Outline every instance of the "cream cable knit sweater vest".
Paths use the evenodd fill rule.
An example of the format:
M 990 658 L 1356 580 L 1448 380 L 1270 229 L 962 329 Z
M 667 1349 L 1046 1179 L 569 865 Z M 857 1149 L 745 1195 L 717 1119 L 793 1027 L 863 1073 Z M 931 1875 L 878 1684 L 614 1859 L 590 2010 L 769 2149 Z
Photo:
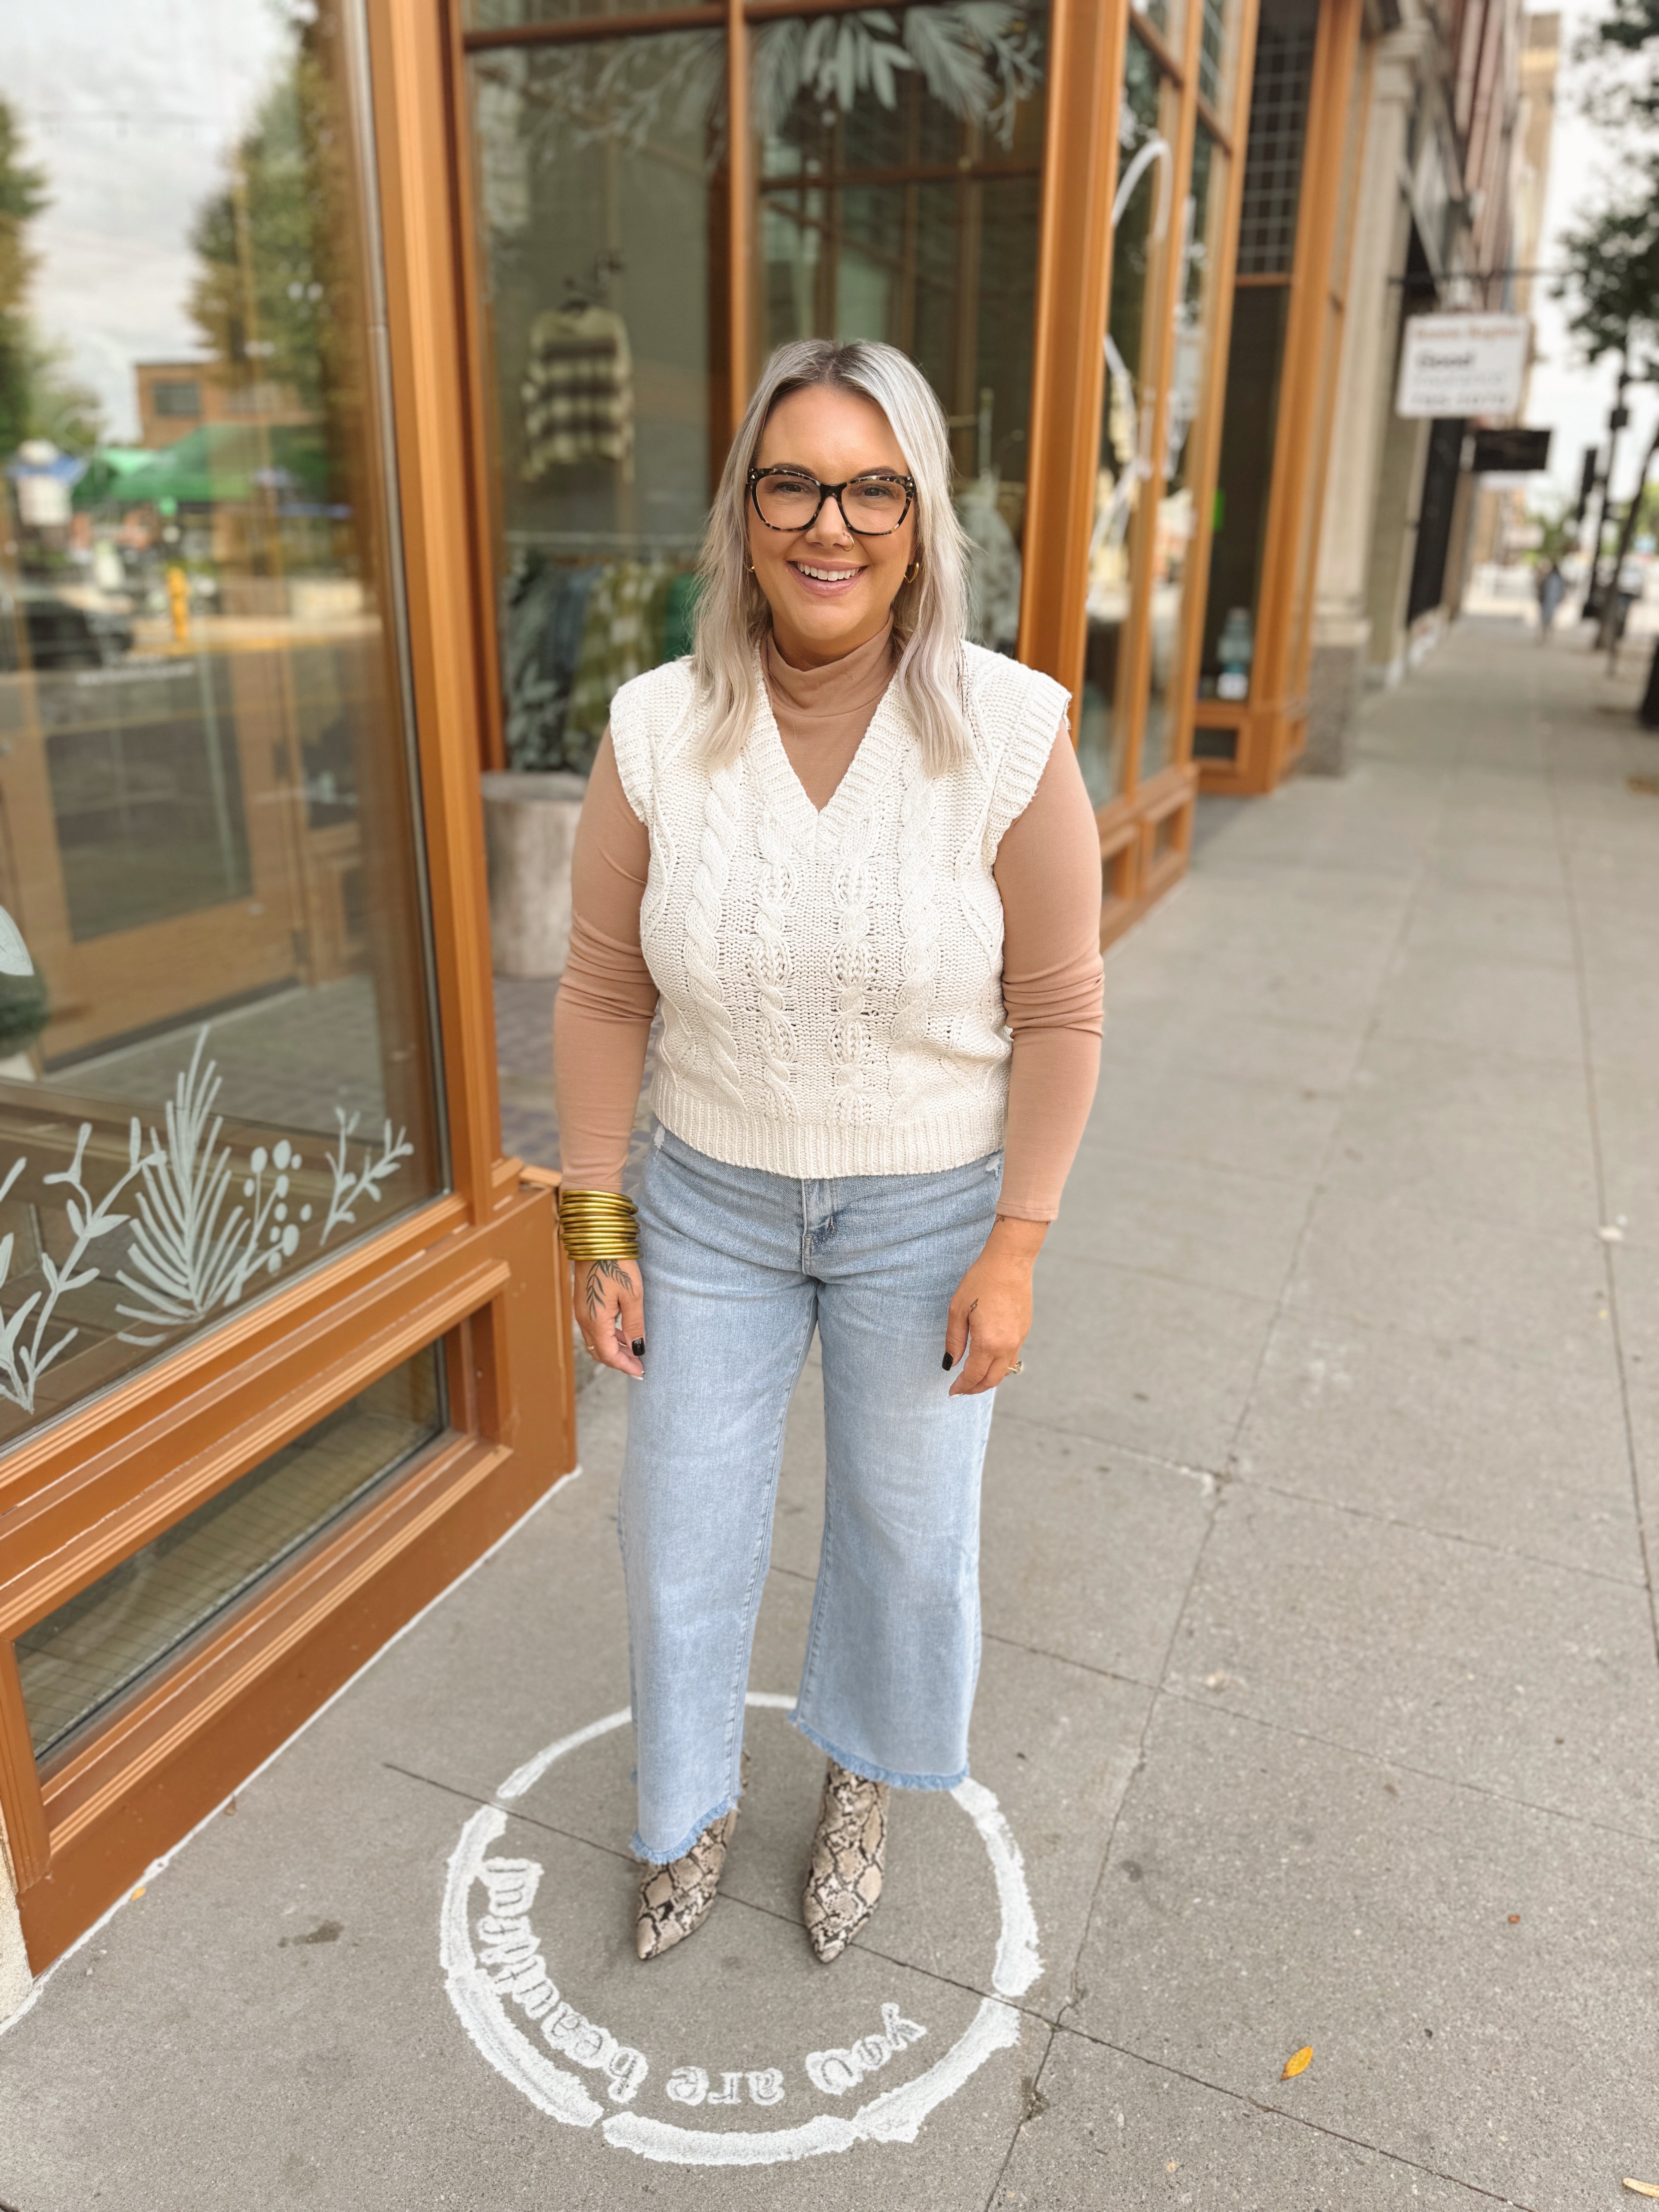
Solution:
M 997 653 L 965 647 L 970 759 L 957 771 L 930 780 L 896 685 L 889 689 L 838 790 L 821 814 L 806 797 L 786 757 L 763 687 L 750 741 L 735 763 L 711 775 L 702 760 L 703 728 L 688 660 L 666 664 L 623 685 L 611 703 L 611 732 L 623 792 L 650 835 L 651 864 L 641 914 L 641 950 L 660 993 L 664 1033 L 650 1103 L 662 1123 L 691 1146 L 721 1161 L 802 1178 L 919 1173 L 950 1169 L 998 1149 L 1002 1141 L 1011 1048 L 1001 997 L 1003 913 L 992 868 L 1002 835 L 1031 799 L 1068 700 L 1056 682 Z

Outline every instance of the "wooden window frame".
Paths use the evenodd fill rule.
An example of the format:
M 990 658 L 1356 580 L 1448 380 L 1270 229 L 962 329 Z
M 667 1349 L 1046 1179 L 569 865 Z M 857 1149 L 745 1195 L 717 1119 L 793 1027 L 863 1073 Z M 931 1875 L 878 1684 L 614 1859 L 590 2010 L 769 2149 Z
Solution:
M 390 401 L 389 448 L 428 891 L 453 1188 L 21 1442 L 0 1458 L 0 1805 L 31 1964 L 45 1966 L 576 1462 L 568 1271 L 558 1244 L 552 1176 L 501 1155 L 479 767 L 489 620 L 480 547 L 477 369 L 463 305 L 470 239 L 454 135 L 456 39 L 448 14 L 365 0 L 348 20 L 374 189 L 364 211 L 374 237 L 385 313 L 372 331 Z M 33 1757 L 12 1639 L 392 1367 L 435 1343 L 445 1347 L 450 1427 L 410 1464 L 116 1706 L 109 1718 L 40 1770 Z

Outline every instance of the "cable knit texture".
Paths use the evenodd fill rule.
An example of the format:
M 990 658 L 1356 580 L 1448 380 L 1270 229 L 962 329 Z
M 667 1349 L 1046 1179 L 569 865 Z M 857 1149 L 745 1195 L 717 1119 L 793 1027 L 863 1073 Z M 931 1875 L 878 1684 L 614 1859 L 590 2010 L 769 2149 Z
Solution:
M 702 761 L 704 728 L 688 660 L 666 664 L 623 685 L 611 702 L 611 739 L 625 797 L 651 835 L 650 874 L 641 908 L 641 949 L 659 993 L 665 1030 L 651 1105 L 666 1127 L 705 1155 L 743 1166 L 809 1177 L 921 1173 L 957 1167 L 1001 1146 L 1011 1049 L 1001 999 L 1003 907 L 992 870 L 1003 834 L 1031 800 L 1067 702 L 1057 683 L 1001 655 L 964 647 L 970 758 L 957 771 L 930 780 L 897 685 L 890 686 L 841 785 L 821 813 L 805 795 L 786 756 L 763 684 L 750 741 L 736 763 L 711 775 Z

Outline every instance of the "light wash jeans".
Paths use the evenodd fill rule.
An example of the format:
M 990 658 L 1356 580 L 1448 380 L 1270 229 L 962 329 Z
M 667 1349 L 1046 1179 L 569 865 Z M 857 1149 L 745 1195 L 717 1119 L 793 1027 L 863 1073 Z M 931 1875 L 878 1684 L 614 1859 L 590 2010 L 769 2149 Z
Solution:
M 934 1174 L 802 1181 L 714 1161 L 659 1127 L 638 1202 L 647 1346 L 644 1382 L 632 1387 L 619 1518 L 628 1603 L 639 1803 L 635 1855 L 661 1863 L 678 1857 L 737 1800 L 752 1635 L 767 1571 L 787 1412 L 816 1326 L 822 1343 L 827 1458 L 825 1526 L 795 1724 L 834 1759 L 866 1777 L 915 1789 L 950 1789 L 966 1776 L 968 1729 L 979 1662 L 979 1487 L 994 1393 L 952 1399 L 942 1362 L 948 1303 L 992 1226 L 1000 1185 L 1001 1154 Z

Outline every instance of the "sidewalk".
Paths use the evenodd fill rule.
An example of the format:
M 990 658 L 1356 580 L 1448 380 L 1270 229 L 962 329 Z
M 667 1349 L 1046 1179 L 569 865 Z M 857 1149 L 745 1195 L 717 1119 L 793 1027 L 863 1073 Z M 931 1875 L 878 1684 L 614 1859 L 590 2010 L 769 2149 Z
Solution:
M 796 1680 L 818 1538 L 817 1396 L 809 1369 L 792 1428 L 748 1731 L 756 1770 L 720 1905 L 696 1941 L 647 1968 L 631 1957 L 629 1758 L 625 1645 L 613 1516 L 625 1386 L 604 1376 L 583 1395 L 583 1472 L 408 1634 L 58 1972 L 0 2048 L 0 2201 L 13 2212 L 378 2212 L 890 2207 L 897 2211 L 1473 2212 L 1493 2202 L 1552 2212 L 1626 2203 L 1621 2176 L 1659 2183 L 1659 1667 L 1640 1514 L 1659 1516 L 1659 742 L 1603 713 L 1583 653 L 1466 624 L 1403 690 L 1371 702 L 1357 772 L 1206 815 L 1192 880 L 1108 962 L 1109 1023 L 1101 1098 L 1048 1251 L 1024 1376 L 1002 1390 L 988 1468 L 976 1794 L 896 1802 L 888 1893 L 869 1938 L 827 1973 L 811 1959 L 796 1911 L 821 1763 L 775 1709 Z M 481 1997 L 466 1961 L 504 1930 L 523 1916 L 566 2005 L 558 2053 L 514 2000 Z M 483 1872 L 442 1931 L 461 2008 L 447 1995 L 440 1929 L 451 1858 Z

